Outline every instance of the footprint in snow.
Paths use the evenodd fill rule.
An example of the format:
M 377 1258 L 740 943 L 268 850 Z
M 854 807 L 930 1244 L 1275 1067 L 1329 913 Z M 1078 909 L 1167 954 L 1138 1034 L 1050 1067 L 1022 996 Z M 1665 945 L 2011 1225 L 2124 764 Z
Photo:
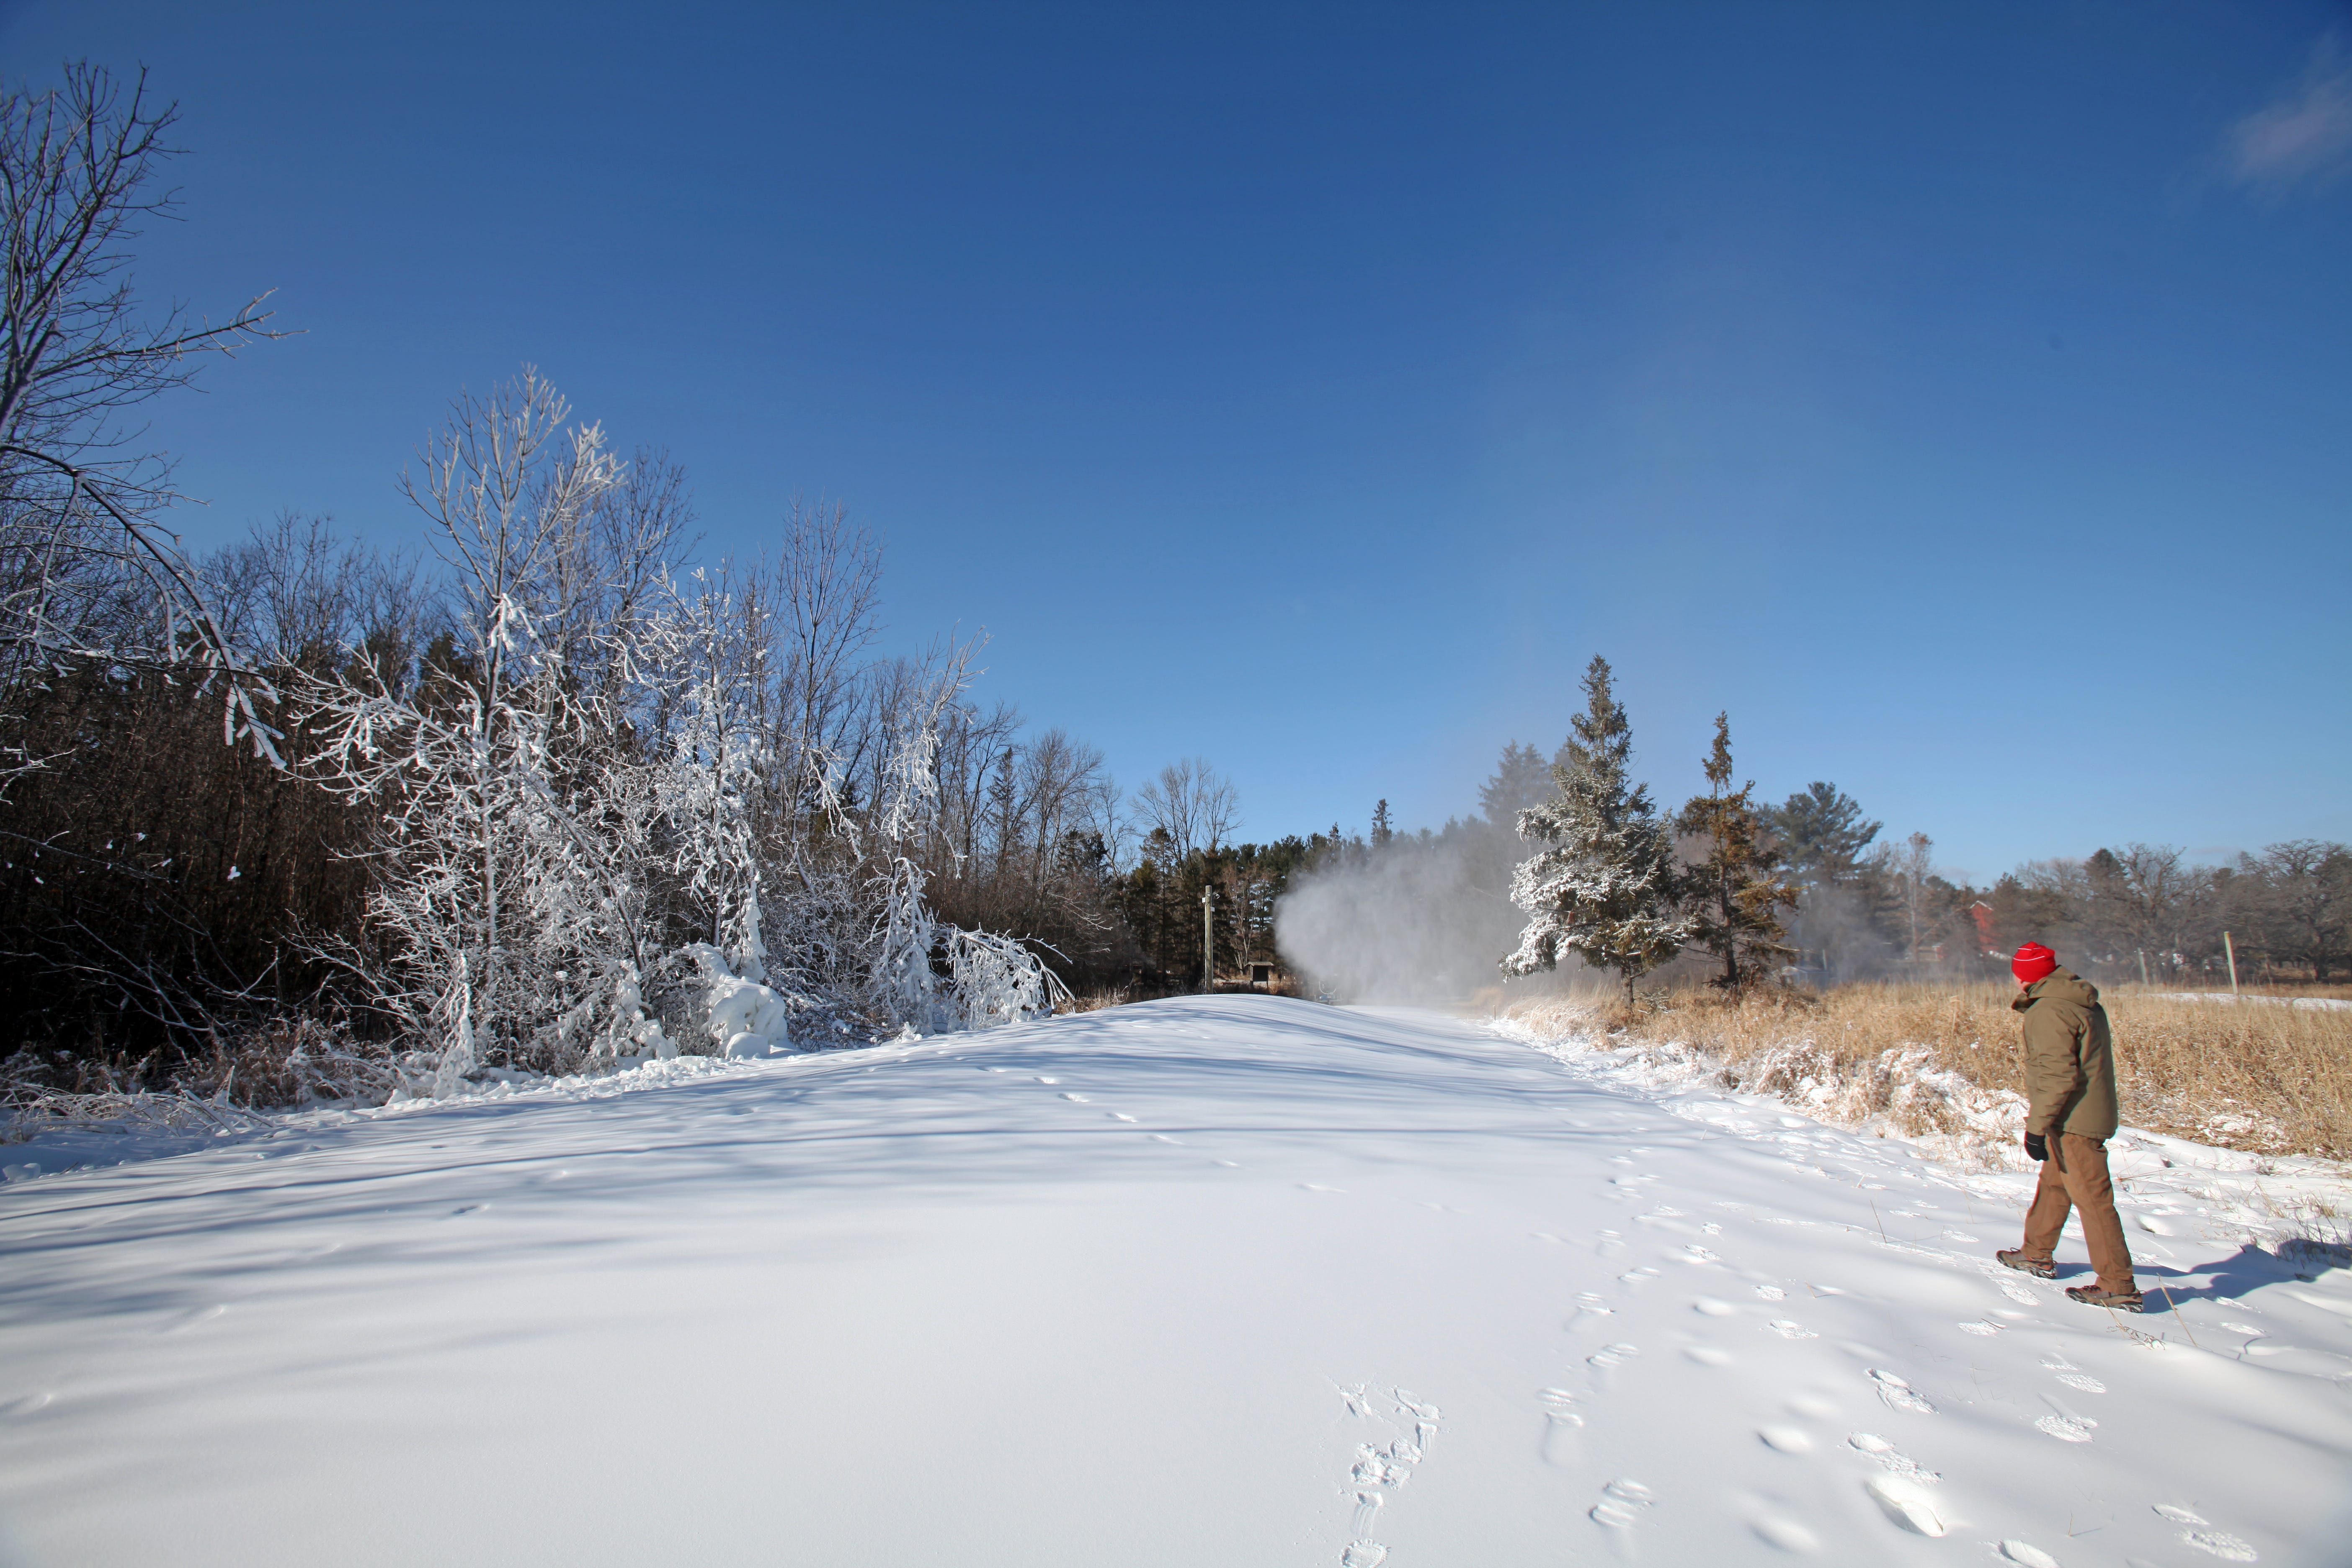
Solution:
M 1574 1432 L 1585 1426 L 1584 1417 L 1573 1408 L 1577 1396 L 1570 1391 L 1548 1386 L 1538 1393 L 1537 1401 L 1545 1413 L 1546 1422 L 1538 1450 L 1539 1460 L 1548 1465 L 1568 1464 L 1573 1457 L 1572 1438 Z
M 2001 1292 L 2011 1300 L 2027 1305 L 2041 1305 L 2040 1299 L 2025 1288 L 2012 1283 L 2003 1282 L 2000 1286 Z
M 1777 1425 L 1759 1428 L 1759 1437 L 1767 1446 L 1779 1452 L 1799 1455 L 1811 1452 L 1815 1446 L 1813 1439 L 1801 1428 L 1790 1426 Z
M 1818 1536 L 1803 1525 L 1783 1518 L 1765 1517 L 1752 1521 L 1750 1528 L 1759 1538 L 1780 1550 L 1793 1553 L 1811 1553 L 1818 1551 L 1820 1544 Z
M 2057 1381 L 2069 1387 L 2084 1393 L 2102 1394 L 2107 1391 L 2103 1382 L 2088 1374 L 2077 1372 L 2070 1372 L 2061 1375 Z
M 1603 1497 L 1589 1511 L 1589 1516 L 1595 1523 L 1611 1530 L 1628 1530 L 1638 1521 L 1642 1510 L 1654 1506 L 1654 1496 L 1643 1484 L 1629 1479 L 1618 1479 L 1603 1487 Z
M 1899 1451 L 1891 1441 L 1874 1433 L 1853 1433 L 1848 1439 L 1849 1447 L 1874 1459 L 1888 1474 L 1925 1485 L 1934 1485 L 1941 1479 L 1940 1475 L 1927 1468 Z
M 2093 1441 L 2091 1427 L 2096 1424 L 2062 1415 L 2053 1415 L 2038 1418 L 2033 1424 L 2036 1428 L 2053 1436 L 2070 1443 L 2088 1443 Z
M 1688 1244 L 1683 1249 L 1687 1260 L 1697 1263 L 1708 1263 L 1719 1260 L 1718 1255 L 1705 1247 L 1695 1244 Z
M 2184 1530 L 2179 1539 L 2185 1544 L 2227 1562 L 2250 1563 L 2258 1561 L 2260 1555 L 2250 1543 L 2235 1536 L 2211 1529 L 2208 1521 L 2188 1510 L 2168 1505 L 2156 1505 L 2154 1511 L 2172 1523 L 2207 1528 Z
M 1722 1317 L 1733 1315 L 1738 1310 L 1729 1303 L 1711 1297 L 1701 1296 L 1696 1299 L 1693 1303 L 1694 1310 L 1703 1315 L 1713 1317 Z
M 1869 1368 L 1866 1373 L 1875 1385 L 1880 1397 L 1890 1408 L 1925 1415 L 1934 1414 L 1935 1408 L 1931 1402 L 1913 1389 L 1904 1378 L 1882 1369 Z
M 1056 1084 L 1060 1081 L 1059 1078 L 1048 1076 L 1037 1076 L 1034 1080 L 1041 1084 L 1050 1085 Z
M 1902 1529 L 1930 1538 L 1941 1538 L 1948 1534 L 1948 1527 L 1934 1505 L 1933 1500 L 1917 1481 L 1894 1473 L 1870 1478 L 1864 1489 L 1889 1520 Z
M 1624 1361 L 1640 1355 L 1638 1347 L 1626 1343 L 1612 1343 L 1587 1357 L 1588 1364 L 1605 1370 L 1622 1365 Z
M 1755 1293 L 1759 1299 L 1770 1301 L 1776 1301 L 1785 1299 L 1786 1293 L 1784 1289 L 1779 1287 L 1769 1285 L 1759 1285 L 1755 1288 Z
M 1091 1100 L 1089 1096 L 1074 1092 L 1065 1091 L 1059 1096 L 1066 1100 L 1077 1103 L 1087 1103 Z
M 1720 1367 L 1731 1364 L 1734 1358 L 1727 1352 L 1711 1346 L 1701 1345 L 1686 1347 L 1684 1352 L 1688 1359 L 1699 1364 L 1711 1367 Z
M 2013 1539 L 2006 1539 L 2000 1542 L 1997 1550 L 2000 1556 L 2024 1568 L 2061 1568 L 2058 1561 L 2048 1553 L 2028 1543 Z
M 1776 1320 L 1766 1325 L 1767 1330 L 1789 1340 L 1802 1340 L 1819 1337 L 1818 1333 L 1792 1321 L 1787 1320 Z
M 1661 1271 L 1654 1267 L 1643 1266 L 1619 1277 L 1620 1282 L 1634 1285 L 1643 1284 L 1659 1276 Z

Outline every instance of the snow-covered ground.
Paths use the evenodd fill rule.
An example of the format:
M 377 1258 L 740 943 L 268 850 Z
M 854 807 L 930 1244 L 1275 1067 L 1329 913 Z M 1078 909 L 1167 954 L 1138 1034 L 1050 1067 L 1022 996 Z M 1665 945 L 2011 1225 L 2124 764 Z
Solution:
M 8 1182 L 0 1206 L 0 1561 L 25 1564 L 625 1563 L 1349 1565 L 1448 1568 L 1622 1561 L 2172 1564 L 2343 1562 L 2352 1443 L 2352 1274 L 2306 1262 L 2303 1279 L 2240 1229 L 2258 1175 L 2146 1139 L 2122 1151 L 2130 1231 L 2158 1310 L 2118 1319 L 1990 1263 L 2016 1236 L 2026 1175 L 1972 1173 L 1699 1083 L 1646 1081 L 1607 1055 L 1548 1054 L 1444 1016 L 1228 997 L 1158 1003 L 992 1031 L 771 1063 L 698 1063 L 425 1108 L 311 1116 L 171 1157 Z

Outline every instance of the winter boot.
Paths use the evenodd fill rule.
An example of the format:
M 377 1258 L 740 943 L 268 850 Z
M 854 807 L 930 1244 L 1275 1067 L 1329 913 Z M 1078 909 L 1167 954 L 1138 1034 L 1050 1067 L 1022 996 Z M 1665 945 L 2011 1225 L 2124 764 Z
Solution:
M 2071 1299 L 2084 1304 L 2138 1313 L 2144 1310 L 2144 1299 L 2140 1291 L 2110 1291 L 2095 1286 L 2067 1288 L 2065 1294 Z
M 1996 1261 L 2010 1268 L 2042 1279 L 2055 1278 L 2055 1260 L 2031 1258 L 2021 1249 L 1997 1251 L 1995 1255 Z

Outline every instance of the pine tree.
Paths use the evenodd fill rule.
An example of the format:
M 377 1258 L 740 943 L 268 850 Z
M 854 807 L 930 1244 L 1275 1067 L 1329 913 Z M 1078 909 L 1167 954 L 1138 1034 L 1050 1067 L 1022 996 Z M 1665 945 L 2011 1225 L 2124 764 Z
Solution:
M 1594 966 L 1616 969 L 1624 980 L 1629 1005 L 1636 978 L 1680 953 L 1695 922 L 1675 911 L 1682 890 L 1668 830 L 1659 820 L 1645 786 L 1629 781 L 1630 728 L 1624 710 L 1612 695 L 1610 666 L 1596 655 L 1582 680 L 1589 710 L 1575 718 L 1554 770 L 1555 797 L 1519 814 L 1520 837 L 1549 846 L 1520 864 L 1512 880 L 1512 901 L 1529 915 L 1517 951 L 1501 962 L 1507 974 L 1525 974 L 1554 968 L 1565 950 Z
M 1388 801 L 1383 798 L 1377 803 L 1371 820 L 1370 843 L 1375 850 L 1387 847 L 1394 836 Z
M 1858 803 L 1826 781 L 1814 781 L 1807 791 L 1792 794 L 1780 808 L 1766 808 L 1760 815 L 1780 840 L 1782 858 L 1801 883 L 1813 887 L 1832 886 L 1856 879 L 1864 854 L 1882 828 L 1880 823 L 1864 819 Z
M 1507 743 L 1495 773 L 1480 788 L 1481 809 L 1486 819 L 1499 829 L 1514 830 L 1518 812 L 1546 801 L 1550 793 L 1550 771 L 1538 751 L 1531 745 L 1515 742 Z
M 1796 907 L 1797 888 L 1781 875 L 1760 815 L 1751 803 L 1752 781 L 1735 792 L 1728 789 L 1733 769 L 1726 713 L 1718 713 L 1713 749 L 1704 765 L 1710 790 L 1687 801 L 1676 822 L 1678 832 L 1704 841 L 1707 853 L 1688 873 L 1687 889 L 1696 943 L 1719 958 L 1724 971 L 1711 984 L 1734 992 L 1762 978 L 1790 952 L 1776 909 Z

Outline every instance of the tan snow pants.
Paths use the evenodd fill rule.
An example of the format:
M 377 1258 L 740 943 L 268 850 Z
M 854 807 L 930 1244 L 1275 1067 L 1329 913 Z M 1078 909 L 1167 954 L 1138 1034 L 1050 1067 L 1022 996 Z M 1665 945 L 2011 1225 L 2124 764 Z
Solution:
M 2071 1209 L 2077 1212 L 2099 1289 L 2127 1293 L 2136 1290 L 2133 1267 L 2114 1198 L 2103 1140 L 2053 1132 L 2047 1141 L 2051 1158 L 2042 1163 L 2038 1186 L 2025 1220 L 2022 1250 L 2030 1259 L 2050 1260 Z

